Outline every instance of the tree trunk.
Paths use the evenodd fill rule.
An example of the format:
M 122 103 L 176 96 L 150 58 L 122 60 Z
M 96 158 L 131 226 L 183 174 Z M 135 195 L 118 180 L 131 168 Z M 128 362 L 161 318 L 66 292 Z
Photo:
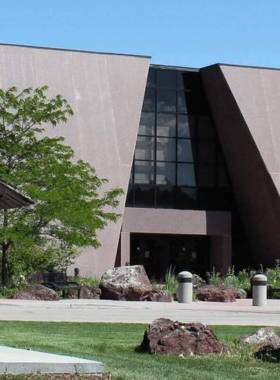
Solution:
M 11 242 L 4 241 L 1 243 L 2 249 L 2 270 L 1 275 L 2 283 L 2 287 L 7 287 L 8 283 L 8 251 L 9 247 L 11 244 Z M 4 231 L 8 226 L 8 214 L 7 210 L 4 210 L 3 227 Z
M 2 271 L 1 275 L 2 279 L 2 287 L 7 287 L 8 283 L 8 264 L 7 260 L 8 256 L 8 245 L 4 243 L 2 243 Z

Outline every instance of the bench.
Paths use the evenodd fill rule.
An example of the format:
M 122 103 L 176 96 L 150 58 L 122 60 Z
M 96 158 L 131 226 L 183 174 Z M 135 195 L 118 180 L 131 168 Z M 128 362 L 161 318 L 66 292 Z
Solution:
M 280 293 L 280 288 L 274 288 L 273 286 L 269 285 L 268 284 L 267 290 L 268 298 L 271 299 L 274 293 Z
M 73 290 L 77 291 L 77 295 L 79 299 L 80 297 L 81 286 L 77 283 L 75 282 L 71 282 L 67 281 L 67 277 L 66 273 L 60 272 L 42 272 L 44 282 L 42 283 L 41 284 L 57 292 L 62 290 L 62 296 L 65 297 L 65 291 L 69 291 Z

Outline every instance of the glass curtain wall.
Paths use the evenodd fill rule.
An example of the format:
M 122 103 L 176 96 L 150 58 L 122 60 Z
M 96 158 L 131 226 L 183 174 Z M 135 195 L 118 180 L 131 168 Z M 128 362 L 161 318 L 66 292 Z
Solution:
M 224 162 L 199 72 L 158 68 L 150 68 L 142 111 L 133 165 L 127 199 L 127 207 L 173 208 L 180 209 L 230 210 L 231 198 L 231 192 Z

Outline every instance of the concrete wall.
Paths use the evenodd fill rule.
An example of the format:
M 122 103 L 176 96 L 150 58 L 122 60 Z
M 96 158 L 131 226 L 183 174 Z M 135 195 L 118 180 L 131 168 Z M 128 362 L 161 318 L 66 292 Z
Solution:
M 149 65 L 149 58 L 143 57 L 68 51 L 14 46 L 0 45 L 0 87 L 6 89 L 12 86 L 17 86 L 20 90 L 29 87 L 49 86 L 49 96 L 60 94 L 66 98 L 72 107 L 75 115 L 64 125 L 60 125 L 54 129 L 47 127 L 47 135 L 52 136 L 64 136 L 67 144 L 74 148 L 77 159 L 82 159 L 94 166 L 99 177 L 109 178 L 109 186 L 104 186 L 104 190 L 109 188 L 120 187 L 127 191 L 128 183 L 134 152 Z M 103 247 L 97 250 L 85 249 L 75 265 L 79 267 L 81 275 L 100 275 L 108 268 L 114 266 L 122 219 L 120 218 L 118 223 L 109 225 L 106 230 L 97 235 Z M 118 212 L 122 215 L 124 210 L 125 196 L 123 195 Z
M 280 185 L 280 109 L 279 105 L 280 99 L 280 70 L 274 70 L 232 66 L 214 65 L 201 70 L 203 79 L 227 165 L 243 223 L 252 251 L 255 265 L 273 266 L 276 259 L 280 258 L 280 201 L 279 197 Z
M 125 265 L 126 262 L 130 262 L 130 234 L 132 233 L 190 235 L 204 235 L 211 236 L 211 267 L 215 266 L 215 270 L 220 272 L 225 273 L 231 264 L 231 212 L 205 211 L 183 210 L 125 208 L 121 237 L 121 265 Z

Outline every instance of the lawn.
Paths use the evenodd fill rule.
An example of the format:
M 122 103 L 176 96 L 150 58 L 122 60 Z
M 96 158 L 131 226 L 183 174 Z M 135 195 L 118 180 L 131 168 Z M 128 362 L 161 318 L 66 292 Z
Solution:
M 0 322 L 1 339 L 0 344 L 19 348 L 23 348 L 70 355 L 103 361 L 106 372 L 112 373 L 112 380 L 184 380 L 188 379 L 195 380 L 231 380 L 256 379 L 275 380 L 280 378 L 280 364 L 261 362 L 252 358 L 252 348 L 242 348 L 234 342 L 240 335 L 254 331 L 256 327 L 226 326 L 216 326 L 212 328 L 219 339 L 230 347 L 231 354 L 220 357 L 200 357 L 182 358 L 143 354 L 134 351 L 135 347 L 140 344 L 146 325 L 137 324 L 79 323 L 46 323 L 24 322 Z M 280 328 L 275 328 L 276 333 L 280 334 Z

